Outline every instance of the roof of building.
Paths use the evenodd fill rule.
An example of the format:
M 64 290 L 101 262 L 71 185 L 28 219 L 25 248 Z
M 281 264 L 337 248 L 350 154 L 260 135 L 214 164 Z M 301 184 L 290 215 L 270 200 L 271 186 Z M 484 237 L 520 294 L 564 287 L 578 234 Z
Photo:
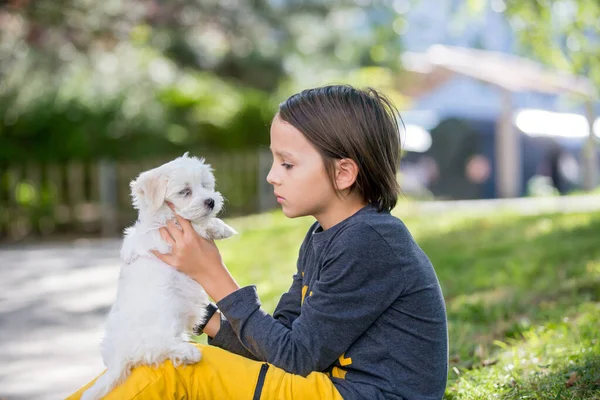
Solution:
M 403 91 L 410 95 L 417 96 L 430 92 L 456 75 L 467 76 L 499 87 L 514 92 L 534 92 L 556 94 L 574 94 L 590 98 L 596 98 L 597 94 L 594 84 L 588 78 L 557 71 L 552 71 L 538 63 L 528 59 L 510 54 L 477 49 L 439 45 L 433 45 L 425 53 L 405 52 L 402 57 L 403 66 L 408 73 L 402 83 Z

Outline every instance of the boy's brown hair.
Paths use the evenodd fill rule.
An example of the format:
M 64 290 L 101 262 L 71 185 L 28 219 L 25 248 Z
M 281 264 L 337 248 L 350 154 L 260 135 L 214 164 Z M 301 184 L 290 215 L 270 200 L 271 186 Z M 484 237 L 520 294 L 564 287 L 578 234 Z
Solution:
M 350 190 L 357 190 L 364 200 L 378 206 L 379 211 L 391 211 L 396 204 L 400 189 L 396 177 L 400 156 L 400 134 L 398 122 L 400 115 L 393 103 L 383 94 L 372 88 L 359 90 L 347 85 L 332 85 L 302 91 L 290 97 L 279 106 L 279 117 L 299 130 L 321 154 L 328 175 L 335 188 L 335 160 L 346 158 L 352 159 L 358 166 L 359 170 L 356 181 Z

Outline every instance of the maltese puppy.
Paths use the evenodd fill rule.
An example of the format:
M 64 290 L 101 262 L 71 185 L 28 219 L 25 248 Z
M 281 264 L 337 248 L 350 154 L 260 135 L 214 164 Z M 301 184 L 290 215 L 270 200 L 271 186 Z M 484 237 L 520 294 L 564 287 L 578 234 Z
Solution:
M 108 315 L 105 335 L 100 349 L 107 370 L 82 396 L 82 400 L 99 399 L 125 380 L 133 367 L 140 365 L 157 365 L 170 358 L 175 365 L 197 363 L 201 358 L 200 350 L 189 342 L 189 335 L 194 326 L 205 319 L 205 308 L 209 302 L 208 296 L 202 287 L 193 279 L 158 260 L 150 251 L 156 250 L 163 254 L 170 252 L 170 247 L 160 236 L 159 229 L 175 216 L 165 201 L 172 202 L 179 215 L 191 221 L 196 231 L 205 238 L 224 239 L 236 234 L 235 230 L 216 217 L 222 207 L 223 198 L 215 189 L 215 181 L 211 167 L 202 160 L 186 154 L 159 167 L 142 173 L 131 184 L 133 203 L 138 212 L 138 221 L 126 231 L 121 251 L 122 267 L 120 273 L 116 300 Z

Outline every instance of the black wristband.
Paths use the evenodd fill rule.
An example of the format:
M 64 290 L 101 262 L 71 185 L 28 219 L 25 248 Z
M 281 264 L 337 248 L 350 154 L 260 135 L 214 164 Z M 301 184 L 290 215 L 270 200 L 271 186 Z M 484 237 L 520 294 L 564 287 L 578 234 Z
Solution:
M 209 303 L 206 308 L 206 316 L 204 321 L 196 325 L 193 330 L 195 335 L 201 335 L 208 322 L 212 317 L 218 309 L 216 305 L 213 303 Z

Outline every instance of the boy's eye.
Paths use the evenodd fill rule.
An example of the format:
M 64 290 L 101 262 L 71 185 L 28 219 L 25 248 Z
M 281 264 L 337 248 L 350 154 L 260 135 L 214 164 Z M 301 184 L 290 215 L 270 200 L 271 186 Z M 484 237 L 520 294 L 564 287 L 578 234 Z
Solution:
M 291 169 L 293 166 L 291 164 L 287 163 L 282 163 L 281 165 L 286 169 Z
M 191 195 L 192 193 L 192 192 L 191 188 L 186 188 L 182 190 L 178 193 L 178 194 L 182 196 L 187 197 Z

